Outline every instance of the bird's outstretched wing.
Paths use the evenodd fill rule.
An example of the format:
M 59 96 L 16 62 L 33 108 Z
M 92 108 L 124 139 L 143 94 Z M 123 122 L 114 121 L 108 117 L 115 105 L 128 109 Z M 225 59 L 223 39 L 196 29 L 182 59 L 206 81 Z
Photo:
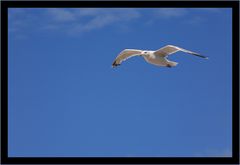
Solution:
M 170 55 L 179 51 L 184 51 L 182 52 L 188 53 L 192 55 L 193 55 L 203 58 L 208 59 L 208 57 L 204 56 L 199 54 L 185 49 L 175 46 L 171 45 L 166 45 L 168 46 L 163 47 L 153 53 L 156 55 L 162 56 L 164 57 Z
M 124 61 L 131 57 L 135 56 L 140 55 L 142 54 L 142 50 L 132 49 L 126 49 L 122 51 L 116 58 L 112 64 L 112 67 L 115 67 L 121 64 L 122 62 L 123 61 Z

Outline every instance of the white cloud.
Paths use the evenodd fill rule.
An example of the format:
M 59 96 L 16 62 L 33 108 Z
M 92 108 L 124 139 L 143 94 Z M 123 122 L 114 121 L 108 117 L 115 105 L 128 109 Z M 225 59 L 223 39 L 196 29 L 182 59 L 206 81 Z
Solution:
M 81 34 L 87 32 L 103 29 L 103 28 L 113 26 L 111 27 L 122 29 L 131 29 L 134 21 L 144 16 L 148 16 L 148 21 L 144 24 L 154 25 L 157 21 L 157 19 L 166 19 L 170 20 L 176 18 L 181 18 L 183 23 L 192 24 L 202 23 L 206 18 L 202 15 L 197 12 L 193 16 L 190 11 L 199 11 L 209 12 L 216 13 L 221 11 L 221 9 L 213 8 L 185 9 L 187 8 L 171 8 L 151 9 L 117 8 L 73 8 L 69 9 L 61 8 L 42 8 L 32 9 L 24 8 L 20 9 L 14 8 L 9 11 L 9 32 L 14 33 L 28 33 L 45 30 L 64 33 L 74 35 Z M 141 14 L 145 12 L 145 15 Z
M 43 28 L 48 30 L 52 29 L 56 30 L 57 28 L 60 29 L 65 29 L 66 32 L 70 34 L 76 34 L 88 31 L 100 29 L 111 25 L 114 23 L 123 23 L 128 22 L 131 20 L 136 19 L 140 17 L 140 13 L 137 10 L 133 9 L 113 9 L 105 8 L 107 9 L 89 8 L 85 8 L 83 9 L 48 9 L 46 13 L 54 22 L 50 22 Z M 68 22 L 68 24 L 62 24 L 66 22 Z
M 17 38 L 22 38 L 24 37 L 21 37 L 26 35 L 21 32 L 25 29 L 28 28 L 32 21 L 32 16 L 27 14 L 27 10 L 23 8 L 10 8 L 8 11 L 8 30 L 10 33 L 14 33 L 16 34 L 15 36 L 22 36 L 20 37 Z M 16 38 L 18 37 L 14 37 Z
M 155 13 L 155 16 L 159 18 L 167 18 L 165 19 L 173 18 L 177 18 L 185 16 L 188 16 L 193 13 L 190 13 L 191 10 L 191 12 L 196 11 L 205 12 L 209 13 L 209 12 L 213 13 L 217 13 L 221 12 L 221 9 L 217 8 L 160 8 L 162 9 L 157 9 Z M 196 18 L 200 20 L 199 18 L 201 17 L 202 18 L 200 13 L 197 14 L 200 14 L 196 17 L 193 17 L 194 19 L 195 22 L 197 20 L 194 18 Z
M 128 9 L 96 8 L 75 8 L 71 9 L 57 8 L 41 8 L 33 9 L 23 8 L 21 9 L 16 8 L 9 10 L 9 33 L 29 33 L 39 31 L 43 31 L 45 30 L 57 32 L 63 32 L 69 34 L 73 34 L 75 35 L 81 33 L 104 28 L 105 27 L 110 26 L 114 24 L 121 24 L 121 27 L 131 20 L 137 19 L 141 16 L 139 11 L 135 9 Z
M 63 22 L 74 21 L 76 18 L 75 14 L 73 12 L 69 11 L 66 9 L 59 9 L 53 8 L 51 9 L 47 9 L 47 13 L 49 17 L 55 21 Z
M 104 10 L 100 8 L 83 8 L 85 9 L 80 9 L 75 11 L 76 15 L 81 16 L 94 16 L 100 13 L 104 12 Z
M 96 29 L 101 28 L 110 24 L 113 22 L 117 21 L 118 17 L 117 17 L 113 15 L 104 15 L 100 16 L 97 16 L 95 17 L 84 25 L 84 28 L 87 30 Z
M 219 14 L 222 10 L 219 8 L 160 8 L 162 9 L 157 9 L 154 14 L 154 19 L 148 21 L 148 22 L 150 25 L 154 23 L 157 19 L 162 19 L 170 21 L 172 21 L 176 19 L 181 19 L 181 23 L 187 25 L 194 26 L 203 24 L 208 21 L 208 17 L 206 17 L 206 14 Z
M 112 25 L 114 23 L 122 23 L 127 22 L 131 20 L 136 19 L 140 17 L 140 15 L 138 11 L 133 9 L 81 9 L 83 10 L 79 10 L 76 14 L 79 18 L 78 25 L 77 25 L 72 28 L 72 32 L 80 32 L 87 31 L 104 28 L 104 27 Z M 83 23 L 81 20 L 82 17 L 88 17 L 86 16 L 90 17 L 88 20 Z
M 181 8 L 160 8 L 162 9 L 158 9 L 156 12 L 156 16 L 160 18 L 172 18 L 185 16 L 188 12 L 187 13 L 187 9 Z
M 75 25 L 68 29 L 68 33 L 71 34 L 76 34 L 84 32 L 89 31 L 96 29 L 100 29 L 109 25 L 113 22 L 116 21 L 115 17 L 110 15 L 103 16 L 99 15 L 101 16 L 96 16 L 93 18 L 84 23 L 81 23 L 80 21 L 76 24 Z

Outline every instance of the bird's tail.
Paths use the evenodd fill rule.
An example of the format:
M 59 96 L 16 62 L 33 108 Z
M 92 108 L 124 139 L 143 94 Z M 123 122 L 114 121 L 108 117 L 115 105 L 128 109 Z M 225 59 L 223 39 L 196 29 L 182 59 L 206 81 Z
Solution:
M 175 67 L 178 63 L 177 62 L 169 61 L 168 60 L 168 65 L 171 67 Z

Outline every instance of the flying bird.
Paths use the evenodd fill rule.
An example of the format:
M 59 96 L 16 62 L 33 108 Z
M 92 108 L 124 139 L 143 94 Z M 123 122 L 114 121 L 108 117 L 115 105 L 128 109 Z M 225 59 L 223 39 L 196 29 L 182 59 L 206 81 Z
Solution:
M 170 61 L 166 58 L 170 55 L 179 51 L 180 51 L 193 55 L 206 59 L 208 59 L 208 57 L 204 56 L 199 54 L 182 48 L 175 46 L 171 45 L 167 45 L 167 46 L 161 48 L 155 51 L 146 50 L 130 49 L 126 49 L 121 52 L 116 58 L 112 64 L 112 67 L 114 67 L 118 66 L 124 61 L 131 57 L 138 56 L 142 56 L 148 63 L 159 66 L 172 67 L 176 66 L 179 63 L 171 61 Z

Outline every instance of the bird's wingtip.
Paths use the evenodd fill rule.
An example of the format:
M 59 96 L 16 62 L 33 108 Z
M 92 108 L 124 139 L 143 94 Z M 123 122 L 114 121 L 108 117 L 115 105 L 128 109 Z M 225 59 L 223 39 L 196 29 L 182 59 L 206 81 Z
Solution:
M 118 64 L 115 60 L 112 64 L 112 68 L 114 68 L 120 65 L 121 64 Z

